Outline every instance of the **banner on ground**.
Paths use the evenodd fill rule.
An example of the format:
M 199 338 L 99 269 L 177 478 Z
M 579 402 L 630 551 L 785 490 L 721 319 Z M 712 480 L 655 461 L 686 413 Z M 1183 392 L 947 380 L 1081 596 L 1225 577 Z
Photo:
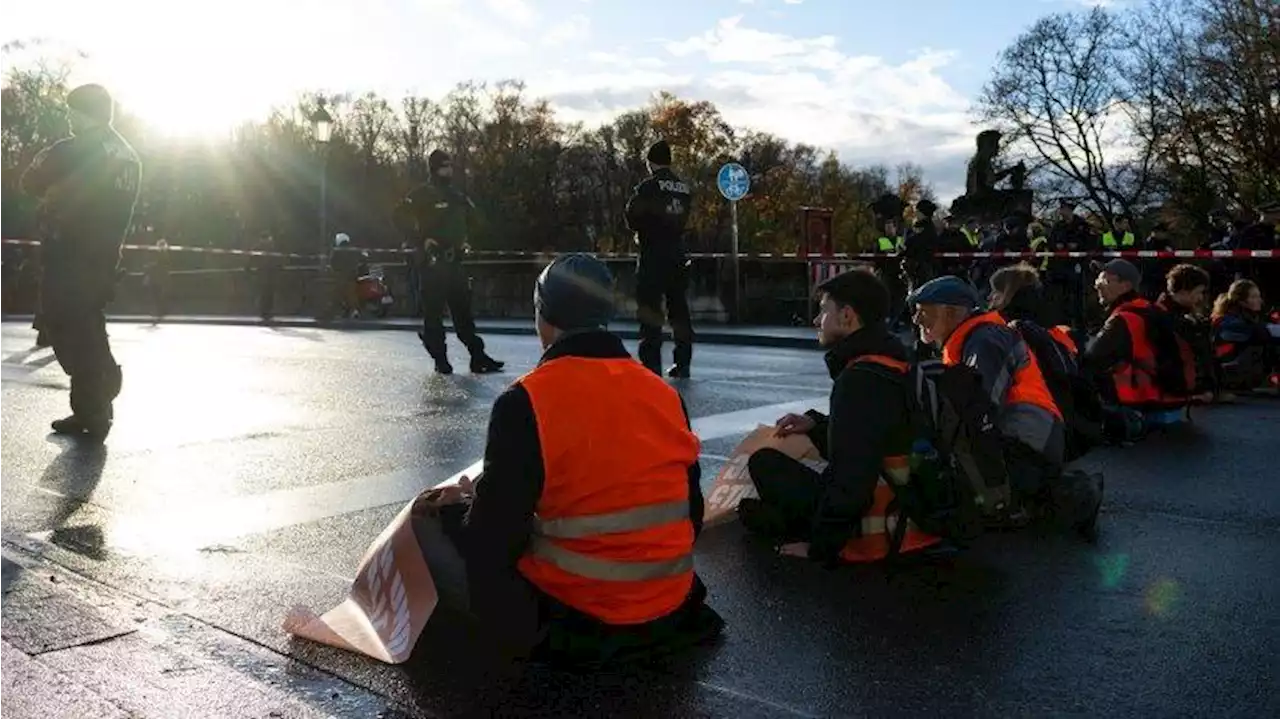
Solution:
M 717 475 L 706 497 L 703 525 L 708 526 L 728 521 L 736 516 L 735 510 L 742 499 L 759 497 L 747 469 L 747 463 L 752 453 L 764 448 L 774 448 L 820 472 L 825 465 L 813 443 L 803 434 L 778 437 L 774 426 L 760 425 L 743 439 L 730 456 Z
M 414 533 L 411 521 L 412 499 L 370 545 L 358 566 L 355 578 L 342 602 L 321 616 L 302 605 L 291 608 L 282 627 L 290 634 L 330 646 L 363 654 L 386 663 L 399 664 L 408 659 L 422 631 L 438 603 L 437 589 Z M 480 468 L 474 465 L 436 486 L 456 484 L 462 476 L 476 477 Z

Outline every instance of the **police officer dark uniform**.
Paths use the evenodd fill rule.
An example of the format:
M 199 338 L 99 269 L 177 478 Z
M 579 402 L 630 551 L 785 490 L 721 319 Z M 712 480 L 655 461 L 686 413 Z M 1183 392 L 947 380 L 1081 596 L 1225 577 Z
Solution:
M 452 183 L 452 163 L 447 153 L 435 149 L 428 158 L 430 181 L 415 188 L 398 206 L 395 213 L 397 226 L 421 249 L 423 328 L 419 335 L 424 347 L 433 359 L 438 373 L 449 374 L 453 371 L 447 357 L 442 313 L 447 305 L 458 338 L 470 352 L 470 368 L 473 373 L 501 372 L 505 364 L 486 355 L 484 342 L 477 334 L 471 306 L 470 282 L 462 263 L 467 249 L 469 212 L 475 207 L 470 199 Z
M 676 378 L 687 378 L 690 373 L 693 337 L 690 313 L 686 292 L 688 279 L 683 234 L 691 209 L 691 193 L 688 185 L 671 171 L 672 154 L 668 143 L 660 140 L 651 146 L 646 157 L 652 175 L 636 186 L 626 208 L 627 227 L 635 233 L 639 249 L 636 296 L 641 336 L 638 349 L 639 360 L 654 373 L 661 374 L 662 308 L 665 298 L 666 314 L 675 340 L 674 363 L 667 375 Z
M 106 330 L 104 309 L 113 296 L 123 240 L 131 225 L 141 186 L 141 162 L 135 150 L 112 128 L 114 100 L 102 86 L 91 84 L 72 89 L 66 100 L 72 136 L 54 143 L 37 156 L 22 178 L 22 190 L 41 199 L 46 232 L 42 240 L 42 279 L 41 322 L 59 363 L 70 378 L 71 416 L 52 422 L 54 432 L 103 439 L 109 431 L 113 420 L 112 402 L 121 389 L 122 373 L 112 354 Z
M 907 284 L 908 293 L 928 282 L 937 274 L 936 261 L 934 256 L 939 244 L 938 233 L 933 219 L 937 209 L 936 204 L 926 198 L 916 202 L 916 220 L 904 237 L 901 255 L 902 274 Z

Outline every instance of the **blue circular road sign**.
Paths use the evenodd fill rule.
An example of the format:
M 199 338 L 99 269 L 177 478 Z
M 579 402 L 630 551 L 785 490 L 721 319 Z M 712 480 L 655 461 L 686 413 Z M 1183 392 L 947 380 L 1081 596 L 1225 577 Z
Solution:
M 727 163 L 720 168 L 717 178 L 718 189 L 725 198 L 735 202 L 745 197 L 750 189 L 750 176 L 744 167 L 737 163 Z

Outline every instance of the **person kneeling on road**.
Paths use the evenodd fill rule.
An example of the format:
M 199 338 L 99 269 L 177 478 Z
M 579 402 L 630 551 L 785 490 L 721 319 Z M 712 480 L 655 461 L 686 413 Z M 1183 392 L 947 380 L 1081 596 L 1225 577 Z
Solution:
M 568 663 L 595 662 L 679 649 L 718 635 L 724 622 L 705 602 L 707 591 L 693 570 L 693 547 L 704 517 L 698 442 L 679 394 L 628 354 L 621 340 L 604 328 L 613 316 L 613 278 L 603 263 L 589 255 L 568 255 L 551 262 L 534 285 L 537 331 L 545 352 L 537 366 L 507 389 L 492 406 L 482 479 L 426 494 L 420 502 L 439 512 L 440 523 L 422 522 L 419 537 L 443 601 L 468 612 L 504 656 Z M 457 549 L 461 561 L 440 561 L 441 528 Z
M 936 344 L 942 350 L 942 363 L 947 367 L 967 366 L 977 373 L 990 406 L 995 410 L 995 425 L 1004 441 L 1004 461 L 1015 503 L 1073 526 L 1087 534 L 1092 534 L 1102 499 L 1102 476 L 1063 472 L 1065 442 L 1063 418 L 1046 383 L 1035 356 L 1017 331 L 1009 327 L 999 313 L 978 311 L 978 297 L 971 286 L 955 277 L 942 277 L 925 284 L 907 298 L 916 307 L 915 320 L 924 341 Z
M 825 360 L 833 381 L 829 417 L 815 411 L 782 417 L 777 424 L 778 435 L 806 434 L 829 464 L 821 474 L 773 448 L 760 449 L 749 458 L 748 469 L 760 499 L 743 499 L 738 512 L 747 530 L 784 543 L 782 552 L 832 564 L 838 561 L 875 561 L 888 555 L 889 543 L 886 513 L 894 491 L 880 479 L 882 474 L 892 482 L 905 485 L 909 474 L 907 460 L 912 447 L 913 435 L 901 376 L 907 369 L 905 348 L 884 326 L 890 303 L 888 291 L 882 281 L 868 270 L 854 270 L 833 277 L 818 288 L 822 306 L 815 321 L 820 344 L 827 349 Z M 937 540 L 908 528 L 901 551 L 922 548 Z

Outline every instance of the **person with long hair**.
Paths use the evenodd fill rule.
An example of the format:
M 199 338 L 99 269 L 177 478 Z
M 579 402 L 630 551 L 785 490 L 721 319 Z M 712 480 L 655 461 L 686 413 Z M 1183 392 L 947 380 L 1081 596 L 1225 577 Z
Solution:
M 1270 333 L 1264 313 L 1263 297 L 1257 284 L 1250 280 L 1237 280 L 1231 284 L 1228 290 L 1216 299 L 1211 316 L 1213 329 L 1215 358 L 1221 370 L 1224 384 L 1231 389 L 1244 390 L 1256 389 L 1265 384 L 1280 385 L 1278 370 L 1280 354 L 1280 340 Z
M 1063 415 L 1066 428 L 1066 461 L 1073 461 L 1103 440 L 1103 412 L 1096 388 L 1083 376 L 1078 365 L 1079 347 L 1083 345 L 1085 338 L 1072 332 L 1071 328 L 1063 324 L 1054 324 L 1058 312 L 1044 298 L 1044 291 L 1038 271 L 1028 263 L 1000 268 L 991 278 L 990 308 L 995 311 L 1019 333 L 1035 356 L 1051 394 Z

